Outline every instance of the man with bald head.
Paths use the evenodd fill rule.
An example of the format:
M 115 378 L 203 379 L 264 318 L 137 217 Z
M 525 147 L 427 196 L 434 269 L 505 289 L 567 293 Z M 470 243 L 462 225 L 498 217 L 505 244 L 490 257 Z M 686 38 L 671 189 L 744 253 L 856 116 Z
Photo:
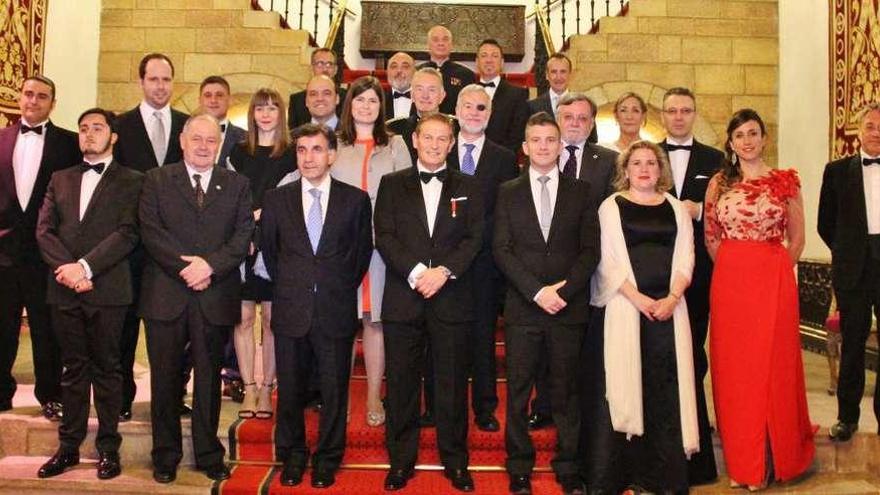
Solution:
M 306 87 L 306 96 L 305 103 L 310 115 L 310 123 L 323 125 L 335 131 L 338 125 L 339 121 L 337 114 L 337 108 L 339 101 L 334 81 L 329 77 L 325 75 L 316 75 L 311 78 Z
M 419 67 L 431 67 L 439 70 L 443 77 L 443 84 L 445 92 L 445 97 L 440 106 L 440 111 L 446 114 L 454 114 L 458 94 L 463 87 L 476 81 L 474 73 L 464 65 L 451 61 L 450 57 L 453 50 L 453 34 L 446 26 L 437 25 L 428 30 L 427 41 L 427 48 L 430 60 Z
M 413 134 L 417 124 L 421 118 L 435 113 L 442 112 L 440 106 L 446 95 L 443 85 L 443 76 L 436 68 L 423 67 L 416 71 L 412 79 L 412 84 L 411 88 L 413 103 L 416 111 L 412 115 L 391 120 L 387 122 L 388 129 L 392 132 L 402 136 L 410 152 L 412 163 L 416 164 L 417 152 L 413 145 Z
M 386 75 L 390 89 L 385 90 L 385 115 L 387 120 L 403 117 L 407 117 L 416 113 L 411 92 L 412 79 L 415 73 L 415 62 L 412 56 L 404 52 L 396 52 L 388 61 Z
M 142 240 L 147 252 L 140 303 L 140 316 L 145 319 L 148 356 L 151 364 L 151 404 L 153 477 L 159 484 L 175 481 L 177 467 L 183 457 L 181 426 L 178 411 L 184 349 L 189 345 L 195 374 L 192 420 L 192 436 L 196 467 L 214 481 L 229 478 L 229 471 L 223 461 L 225 450 L 217 437 L 220 408 L 220 373 L 225 345 L 233 325 L 240 320 L 239 296 L 240 284 L 238 267 L 247 252 L 254 226 L 249 183 L 245 177 L 215 165 L 221 133 L 216 118 L 202 113 L 187 120 L 179 140 L 183 156 L 181 161 L 151 170 L 145 177 L 139 208 Z
M 335 85 L 335 78 L 338 71 L 338 62 L 336 54 L 330 49 L 321 47 L 314 50 L 311 55 L 310 63 L 313 77 L 321 75 L 328 77 L 334 82 L 335 93 L 339 96 L 337 106 L 335 112 L 338 115 L 341 111 L 341 102 L 344 101 L 346 91 L 344 87 Z M 303 90 L 290 95 L 287 120 L 289 129 L 292 129 L 301 125 L 312 121 L 312 116 L 306 102 L 307 90 Z

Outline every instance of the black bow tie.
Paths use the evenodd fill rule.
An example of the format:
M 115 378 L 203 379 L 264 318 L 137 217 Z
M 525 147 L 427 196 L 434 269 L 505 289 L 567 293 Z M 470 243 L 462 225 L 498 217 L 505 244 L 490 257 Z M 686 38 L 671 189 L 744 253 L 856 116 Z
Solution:
M 876 165 L 880 165 L 880 158 L 863 158 L 862 161 L 862 165 L 865 166 Z
M 479 82 L 480 85 L 484 87 L 490 87 L 495 88 L 496 86 L 495 82 L 493 81 L 489 81 L 491 82 Z
M 30 127 L 24 124 L 21 124 L 21 128 L 20 130 L 21 134 L 25 134 L 29 132 L 34 132 L 35 134 L 42 135 L 43 131 L 43 125 L 36 126 L 34 127 Z
M 393 92 L 393 99 L 396 99 L 401 97 L 410 98 L 411 98 L 411 93 L 410 91 L 402 92 L 395 92 L 397 91 Z
M 443 182 L 446 178 L 448 174 L 448 169 L 444 169 L 434 173 L 419 171 L 419 176 L 422 182 L 426 184 L 429 183 L 432 178 L 437 178 L 438 181 Z
M 102 174 L 105 168 L 105 163 L 90 164 L 86 162 L 83 162 L 82 165 L 83 172 L 87 172 L 87 171 L 91 170 L 95 172 L 100 175 Z
M 227 126 L 227 124 L 220 124 L 220 126 L 221 134 L 226 132 L 225 131 Z
M 666 145 L 667 152 L 677 151 L 678 150 L 682 150 L 691 151 L 693 147 L 692 145 L 679 145 L 668 143 Z

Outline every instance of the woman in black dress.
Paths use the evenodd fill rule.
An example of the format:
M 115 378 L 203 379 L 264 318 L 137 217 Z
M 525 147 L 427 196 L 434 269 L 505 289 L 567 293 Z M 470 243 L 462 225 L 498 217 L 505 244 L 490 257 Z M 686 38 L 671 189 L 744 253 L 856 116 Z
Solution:
M 665 192 L 671 185 L 671 171 L 665 155 L 657 145 L 646 141 L 637 141 L 624 150 L 618 159 L 616 182 L 618 192 L 604 201 L 599 210 L 602 258 L 592 280 L 591 304 L 599 309 L 593 313 L 585 345 L 584 414 L 582 420 L 586 455 L 586 480 L 590 493 L 616 494 L 629 487 L 656 493 L 688 493 L 687 457 L 699 449 L 690 330 L 683 293 L 689 284 L 693 266 L 693 225 L 678 200 Z
M 241 374 L 245 387 L 245 395 L 238 417 L 267 419 L 272 417 L 271 395 L 275 378 L 274 341 L 271 329 L 271 314 L 272 286 L 257 245 L 252 244 L 252 248 L 243 265 L 242 310 L 241 322 L 234 329 L 234 342 Z M 264 192 L 275 187 L 284 176 L 297 168 L 290 146 L 285 119 L 285 104 L 279 93 L 273 89 L 262 88 L 253 95 L 249 104 L 247 134 L 246 140 L 235 147 L 229 157 L 228 166 L 250 179 L 254 214 L 257 227 L 253 240 L 259 239 L 259 224 Z M 263 384 L 258 390 L 254 374 L 255 352 L 254 328 L 257 302 L 261 304 L 262 358 Z

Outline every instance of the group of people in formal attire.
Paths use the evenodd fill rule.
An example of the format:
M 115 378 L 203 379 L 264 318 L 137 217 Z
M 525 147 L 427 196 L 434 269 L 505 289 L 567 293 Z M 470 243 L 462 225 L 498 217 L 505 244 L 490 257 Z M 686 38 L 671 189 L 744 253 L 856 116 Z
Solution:
M 97 477 L 109 479 L 121 473 L 119 422 L 130 419 L 134 390 L 132 364 L 142 318 L 150 364 L 153 479 L 173 482 L 183 455 L 180 415 L 190 369 L 194 370 L 192 437 L 196 467 L 215 481 L 231 476 L 218 435 L 222 368 L 236 368 L 244 390 L 239 417 L 276 420 L 275 451 L 282 486 L 298 486 L 310 465 L 312 487 L 331 487 L 344 457 L 353 344 L 362 330 L 367 385 L 366 424 L 384 429 L 390 467 L 383 488 L 398 491 L 416 474 L 420 426 L 436 426 L 440 460 L 454 490 L 476 490 L 468 465 L 468 381 L 476 428 L 498 432 L 495 338 L 499 315 L 503 318 L 507 384 L 504 430 L 510 493 L 529 494 L 536 453 L 528 431 L 555 423 L 557 438 L 551 466 L 564 493 L 616 493 L 632 488 L 658 493 L 682 493 L 718 478 L 703 380 L 711 370 L 715 416 L 731 486 L 755 490 L 803 475 L 813 462 L 815 428 L 809 419 L 799 341 L 798 295 L 793 269 L 804 246 L 803 202 L 796 171 L 771 168 L 764 158 L 767 133 L 761 117 L 750 108 L 735 112 L 727 128 L 723 152 L 695 140 L 696 96 L 686 88 L 670 88 L 662 99 L 661 119 L 668 136 L 658 144 L 640 138 L 648 107 L 640 94 L 625 92 L 613 105 L 621 135 L 614 143 L 595 144 L 596 102 L 568 88 L 573 64 L 563 53 L 552 54 L 546 68 L 550 91 L 533 99 L 503 78 L 503 47 L 489 39 L 476 48 L 477 74 L 449 59 L 453 48 L 451 31 L 438 25 L 428 32 L 429 61 L 419 66 L 403 51 L 388 58 L 388 90 L 372 75 L 338 88 L 336 56 L 328 49 L 314 50 L 308 86 L 288 99 L 266 87 L 251 95 L 245 130 L 228 122 L 230 87 L 224 77 L 210 76 L 200 85 L 200 110 L 190 117 L 171 108 L 175 65 L 165 54 L 148 53 L 138 65 L 143 102 L 121 116 L 97 107 L 81 113 L 76 134 L 51 124 L 56 85 L 42 75 L 26 77 L 19 97 L 22 120 L 0 131 L 0 280 L 2 356 L 0 410 L 10 410 L 16 384 L 12 376 L 23 307 L 27 309 L 34 354 L 37 397 L 47 418 L 59 421 L 59 450 L 39 469 L 39 477 L 57 476 L 76 464 L 87 430 L 91 389 L 99 421 Z M 820 198 L 819 233 L 830 248 L 843 329 L 839 421 L 830 436 L 846 442 L 858 428 L 859 402 L 864 386 L 864 348 L 880 284 L 880 104 L 871 104 L 860 116 L 860 155 L 827 164 Z M 307 446 L 303 411 L 317 398 L 321 403 L 318 442 Z M 258 304 L 262 336 L 259 356 L 254 335 Z M 254 378 L 261 359 L 262 384 Z

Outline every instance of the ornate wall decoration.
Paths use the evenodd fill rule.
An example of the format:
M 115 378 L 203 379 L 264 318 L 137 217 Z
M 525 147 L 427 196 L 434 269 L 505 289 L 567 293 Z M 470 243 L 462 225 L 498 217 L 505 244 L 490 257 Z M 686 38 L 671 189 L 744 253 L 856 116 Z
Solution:
M 880 0 L 832 0 L 830 4 L 830 20 L 831 114 L 831 157 L 834 159 L 853 154 L 857 148 L 857 117 L 859 111 L 866 103 L 880 101 Z
M 25 77 L 38 73 L 42 70 L 44 52 L 46 11 L 48 0 L 3 0 L 0 4 L 0 127 L 6 127 L 19 118 L 18 94 Z

